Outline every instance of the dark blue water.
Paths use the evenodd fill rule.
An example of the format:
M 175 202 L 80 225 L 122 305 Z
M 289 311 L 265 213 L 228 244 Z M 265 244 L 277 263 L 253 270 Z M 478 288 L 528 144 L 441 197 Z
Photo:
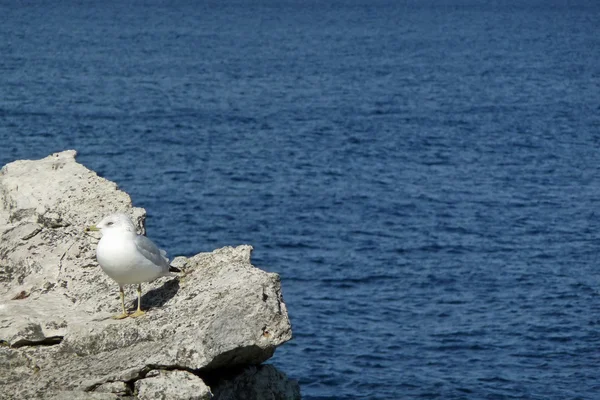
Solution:
M 438 1 L 272 1 L 252 2 L 71 2 L 40 4 L 2 2 L 0 10 L 0 164 L 71 148 L 79 150 L 79 161 L 129 192 L 135 205 L 148 209 L 148 234 L 173 255 L 189 255 L 227 245 L 253 244 L 255 265 L 280 273 L 296 339 L 280 348 L 272 362 L 300 383 L 304 399 L 395 399 L 399 398 L 480 399 L 594 399 L 600 392 L 600 214 L 600 7 L 596 2 Z

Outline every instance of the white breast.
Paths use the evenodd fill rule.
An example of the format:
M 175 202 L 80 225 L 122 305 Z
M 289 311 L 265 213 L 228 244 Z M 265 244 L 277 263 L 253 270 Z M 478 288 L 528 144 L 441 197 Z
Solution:
M 110 234 L 102 237 L 98 244 L 96 253 L 98 262 L 105 273 L 119 284 L 134 284 L 151 281 L 157 278 L 163 274 L 161 267 L 156 265 L 144 257 L 137 249 L 134 241 L 127 235 L 114 235 Z

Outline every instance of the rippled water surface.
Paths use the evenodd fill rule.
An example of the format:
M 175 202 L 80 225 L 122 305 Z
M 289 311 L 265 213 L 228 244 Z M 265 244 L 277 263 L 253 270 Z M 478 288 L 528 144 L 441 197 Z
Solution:
M 79 150 L 78 160 L 128 191 L 136 205 L 148 209 L 148 234 L 173 255 L 189 255 L 227 245 L 253 244 L 255 265 L 280 273 L 296 339 L 279 349 L 271 362 L 299 382 L 305 399 L 395 399 L 399 398 L 480 399 L 595 399 L 600 391 L 600 268 L 598 264 L 600 176 L 600 7 L 591 1 L 566 2 L 390 1 L 272 1 L 250 2 L 70 2 L 0 3 L 0 164 L 71 148 Z

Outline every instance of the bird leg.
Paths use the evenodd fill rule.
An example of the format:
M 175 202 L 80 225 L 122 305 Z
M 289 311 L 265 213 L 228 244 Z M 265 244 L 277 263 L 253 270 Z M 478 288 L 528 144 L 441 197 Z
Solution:
M 120 296 L 122 307 L 122 314 L 117 315 L 113 316 L 113 319 L 123 319 L 127 317 L 128 315 L 125 308 L 124 299 L 124 290 L 122 285 L 119 285 L 120 291 Z
M 145 314 L 146 313 L 141 310 L 141 284 L 142 283 L 138 284 L 137 292 L 138 296 L 138 307 L 136 311 L 132 314 L 131 315 L 132 318 L 135 318 L 141 316 Z

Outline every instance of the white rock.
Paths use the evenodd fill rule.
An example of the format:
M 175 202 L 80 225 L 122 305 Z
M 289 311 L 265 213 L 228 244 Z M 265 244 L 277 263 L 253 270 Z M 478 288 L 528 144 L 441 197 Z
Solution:
M 145 316 L 135 319 L 114 320 L 109 317 L 119 311 L 118 286 L 100 270 L 95 259 L 95 249 L 99 236 L 84 232 L 85 227 L 98 221 L 105 215 L 118 211 L 132 215 L 142 234 L 145 210 L 132 207 L 130 198 L 115 185 L 76 162 L 74 151 L 65 151 L 37 161 L 19 161 L 9 164 L 0 170 L 0 345 L 0 394 L 1 398 L 44 398 L 93 394 L 99 399 L 126 395 L 135 385 L 141 393 L 153 385 L 148 377 L 159 370 L 161 382 L 170 382 L 186 375 L 179 388 L 183 394 L 188 383 L 195 388 L 205 371 L 231 368 L 235 366 L 260 363 L 270 358 L 277 346 L 291 339 L 291 327 L 282 297 L 279 276 L 256 268 L 250 262 L 251 246 L 228 247 L 188 258 L 179 257 L 173 262 L 184 271 L 179 278 L 163 278 L 143 286 L 142 306 L 147 312 Z M 133 286 L 127 291 L 129 305 L 135 304 L 136 297 Z
M 138 380 L 135 384 L 136 394 L 139 400 L 207 400 L 212 398 L 211 391 L 202 380 L 190 372 L 184 371 L 165 371 L 159 371 L 153 376 L 147 376 L 143 379 Z

